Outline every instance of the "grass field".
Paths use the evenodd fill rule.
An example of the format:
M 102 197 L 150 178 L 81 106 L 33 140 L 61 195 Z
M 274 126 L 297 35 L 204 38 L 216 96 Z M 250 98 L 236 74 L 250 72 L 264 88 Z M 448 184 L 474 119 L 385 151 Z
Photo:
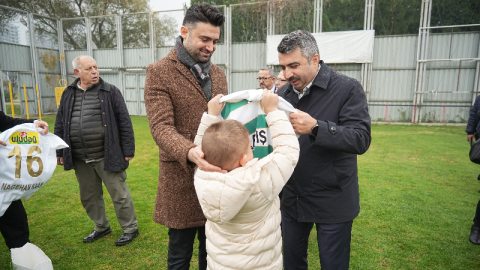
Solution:
M 470 162 L 468 158 L 468 145 L 463 127 L 444 127 L 373 125 L 372 130 L 373 141 L 368 152 L 359 157 L 359 173 L 361 214 L 354 220 L 350 269 L 478 269 L 480 265 L 480 247 L 469 243 L 468 238 L 476 205 L 479 199 L 480 182 L 476 180 L 480 167 Z M 58 167 L 52 179 L 29 200 L 24 203 L 29 217 L 31 235 L 30 240 L 44 251 L 51 259 L 55 269 L 166 269 L 168 239 L 167 228 L 152 221 L 156 193 L 158 170 L 158 150 L 150 134 L 146 117 L 133 116 L 136 141 L 136 155 L 127 171 L 128 175 L 127 182 L 132 193 L 141 235 L 129 245 L 117 248 L 114 243 L 122 233 L 116 218 L 110 197 L 104 188 L 108 216 L 111 222 L 113 233 L 93 243 L 84 244 L 81 239 L 92 231 L 93 225 L 82 208 L 79 198 L 78 185 L 73 171 L 64 172 L 62 167 Z M 315 233 L 313 229 L 309 249 L 309 259 L 310 269 L 320 269 Z M 10 269 L 10 253 L 0 236 L 0 269 Z M 54 116 L 45 116 L 45 120 L 49 121 L 53 133 Z M 196 253 L 191 269 L 196 269 Z

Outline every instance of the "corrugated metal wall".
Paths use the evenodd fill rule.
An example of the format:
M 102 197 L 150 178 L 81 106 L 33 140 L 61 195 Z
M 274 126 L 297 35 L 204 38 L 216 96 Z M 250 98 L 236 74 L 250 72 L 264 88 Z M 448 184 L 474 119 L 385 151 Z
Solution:
M 32 66 L 30 52 L 30 48 L 31 47 L 17 44 L 4 43 L 0 43 L 0 70 L 21 71 L 28 71 L 32 70 Z
M 369 101 L 369 110 L 373 120 L 410 121 L 413 114 L 413 106 L 418 38 L 417 34 L 403 36 L 388 36 L 375 38 L 374 56 L 371 93 L 367 93 Z M 426 80 L 424 91 L 430 92 L 423 95 L 423 104 L 433 107 L 422 107 L 421 118 L 424 122 L 439 121 L 464 122 L 467 118 L 473 95 L 469 92 L 473 90 L 476 62 L 472 61 L 463 61 L 460 66 L 458 62 L 432 62 L 427 65 Z M 140 70 L 126 70 L 124 74 L 116 71 L 120 64 L 119 49 L 96 49 L 92 51 L 100 68 L 108 69 L 115 68 L 110 71 L 101 71 L 101 76 L 110 83 L 122 88 L 129 110 L 133 114 L 146 115 L 143 100 L 143 89 L 145 78 L 145 67 L 153 62 L 150 48 L 125 48 L 124 52 L 124 66 L 128 68 L 140 67 Z M 266 65 L 266 43 L 233 43 L 231 47 L 231 66 L 232 92 L 247 89 L 258 88 L 258 70 Z M 480 39 L 480 32 L 465 33 L 431 34 L 429 44 L 429 59 L 477 58 Z M 25 71 L 21 79 L 27 81 L 32 71 L 29 46 L 0 43 L 0 71 Z M 52 70 L 46 70 L 39 60 L 40 83 L 39 88 L 42 93 L 43 108 L 48 112 L 54 112 L 56 109 L 51 79 L 60 72 L 57 64 Z M 332 68 L 360 81 L 361 64 L 327 64 Z M 219 44 L 211 62 L 216 64 L 226 72 L 227 48 L 226 44 Z M 71 64 L 74 57 L 88 52 L 84 50 L 65 50 L 65 58 L 69 83 L 75 78 Z M 27 82 L 27 86 L 30 111 L 35 110 L 36 106 L 30 96 L 35 99 L 34 88 Z M 159 47 L 156 51 L 156 60 L 166 57 L 172 47 Z M 39 49 L 38 56 L 47 51 L 60 57 L 56 50 Z M 449 91 L 455 93 L 439 93 Z

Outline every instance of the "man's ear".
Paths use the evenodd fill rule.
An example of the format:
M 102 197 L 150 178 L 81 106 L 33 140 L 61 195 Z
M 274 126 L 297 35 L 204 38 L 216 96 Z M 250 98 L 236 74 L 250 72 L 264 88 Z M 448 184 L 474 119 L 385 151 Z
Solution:
M 244 154 L 240 159 L 239 162 L 242 167 L 245 167 L 248 161 L 247 158 L 248 160 L 248 155 Z
M 189 32 L 188 28 L 184 26 L 181 26 L 181 35 L 184 40 L 186 40 L 187 37 Z
M 318 67 L 318 66 L 320 59 L 319 55 L 317 54 L 315 54 L 312 58 L 312 64 L 314 67 Z
M 74 69 L 74 73 L 78 78 L 79 76 L 80 71 L 78 69 Z

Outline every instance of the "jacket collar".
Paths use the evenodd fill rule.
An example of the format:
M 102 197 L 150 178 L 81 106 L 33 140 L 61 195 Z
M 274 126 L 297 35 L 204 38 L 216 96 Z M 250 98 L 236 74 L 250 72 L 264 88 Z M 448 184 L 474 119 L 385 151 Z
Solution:
M 110 89 L 111 88 L 107 87 L 107 83 L 103 81 L 104 80 L 100 77 L 99 76 L 99 81 L 95 86 L 97 85 L 99 86 L 99 90 L 110 91 Z M 80 81 L 80 78 L 78 78 L 74 80 L 74 82 L 69 85 L 69 88 L 73 87 L 73 89 L 77 89 L 78 82 Z M 87 90 L 92 88 L 93 86 L 92 86 L 87 89 Z
M 312 86 L 315 85 L 323 89 L 326 89 L 328 85 L 330 78 L 332 74 L 333 70 L 326 65 L 322 59 L 320 62 L 321 67 L 320 70 L 314 80 L 312 84 Z

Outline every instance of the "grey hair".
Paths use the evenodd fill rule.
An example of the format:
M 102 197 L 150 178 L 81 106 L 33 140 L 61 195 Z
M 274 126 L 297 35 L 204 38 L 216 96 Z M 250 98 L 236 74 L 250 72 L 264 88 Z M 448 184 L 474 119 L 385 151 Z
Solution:
M 84 57 L 88 57 L 91 58 L 90 56 L 86 55 L 80 55 L 76 57 L 72 60 L 72 65 L 74 70 L 75 69 L 79 70 L 80 73 L 81 71 L 81 67 L 80 58 Z
M 303 30 L 296 30 L 286 35 L 281 41 L 277 48 L 277 52 L 284 54 L 289 53 L 295 51 L 297 47 L 301 49 L 301 54 L 309 61 L 311 61 L 314 55 L 317 54 L 319 55 L 319 51 L 316 40 L 310 32 Z
M 270 76 L 274 76 L 273 77 L 275 76 L 274 70 L 272 68 L 266 67 L 264 67 L 260 69 L 260 71 L 265 70 L 269 71 Z

